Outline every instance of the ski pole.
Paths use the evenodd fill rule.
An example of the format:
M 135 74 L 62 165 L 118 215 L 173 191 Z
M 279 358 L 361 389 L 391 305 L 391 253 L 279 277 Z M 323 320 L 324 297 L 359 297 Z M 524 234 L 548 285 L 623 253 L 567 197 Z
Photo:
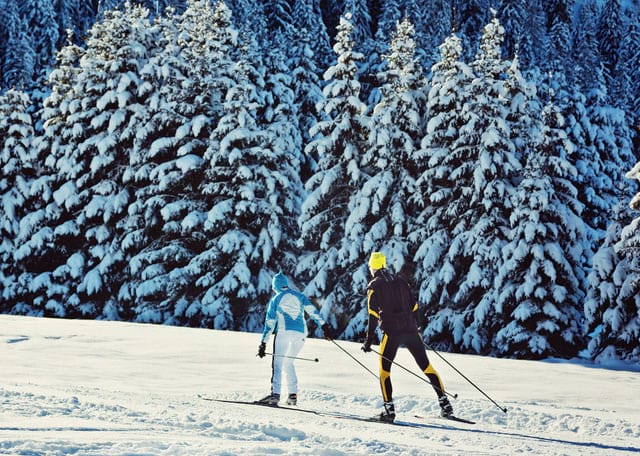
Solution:
M 372 349 L 371 352 L 378 354 L 382 358 L 388 361 L 409 373 L 419 379 L 429 384 L 434 387 L 438 388 L 440 390 L 439 386 L 433 384 L 430 379 L 424 377 L 417 374 L 400 364 L 386 357 L 381 353 L 377 351 Z M 457 399 L 458 395 L 454 393 L 450 393 L 444 390 L 443 393 Z
M 479 391 L 488 399 L 502 411 L 502 412 L 507 413 L 507 408 L 501 406 L 497 403 L 490 397 L 481 389 L 477 386 L 468 378 L 463 374 L 454 366 L 447 360 L 438 352 L 432 348 L 424 341 L 423 342 L 426 348 L 432 351 L 437 355 L 443 360 L 468 382 Z
M 306 361 L 319 362 L 319 359 L 317 358 L 312 359 L 310 358 L 297 357 L 293 356 L 282 355 L 271 353 L 264 353 L 267 355 L 273 356 L 275 357 L 290 358 L 290 359 Z
M 332 339 L 328 339 L 333 343 L 341 350 L 354 360 L 357 363 L 375 377 L 378 378 L 378 376 L 352 355 L 348 352 L 336 342 Z

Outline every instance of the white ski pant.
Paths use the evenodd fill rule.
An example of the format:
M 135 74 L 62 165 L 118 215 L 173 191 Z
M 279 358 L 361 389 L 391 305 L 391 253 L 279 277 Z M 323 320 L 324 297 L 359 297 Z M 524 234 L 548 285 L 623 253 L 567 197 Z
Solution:
M 294 359 L 299 353 L 303 346 L 305 341 L 305 337 L 304 333 L 297 331 L 288 331 L 278 331 L 274 339 L 274 355 L 272 361 L 272 393 L 281 394 L 282 388 L 282 377 L 286 375 L 287 387 L 288 394 L 297 394 L 297 378 L 294 363 Z

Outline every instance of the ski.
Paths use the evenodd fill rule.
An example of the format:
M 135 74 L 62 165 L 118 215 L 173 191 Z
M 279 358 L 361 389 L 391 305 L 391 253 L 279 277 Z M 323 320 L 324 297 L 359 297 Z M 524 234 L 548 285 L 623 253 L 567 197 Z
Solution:
M 367 417 L 356 415 L 333 412 L 325 412 L 314 410 L 287 406 L 273 405 L 262 403 L 258 401 L 252 401 L 234 400 L 213 398 L 200 395 L 197 395 L 200 399 L 213 402 L 218 402 L 231 404 L 248 405 L 258 406 L 284 410 L 301 412 L 326 417 L 351 420 L 365 422 L 379 423 L 397 426 L 407 427 L 422 428 L 428 427 L 427 424 L 401 421 L 397 420 L 391 423 L 385 422 L 380 420 L 376 417 Z
M 474 425 L 477 423 L 474 421 L 459 417 L 455 416 L 443 417 L 444 416 L 439 416 L 436 418 L 452 421 L 463 423 L 467 424 Z M 414 417 L 418 419 L 425 420 L 430 419 L 430 417 L 427 417 L 419 415 L 414 415 Z
M 371 417 L 365 417 L 357 415 L 330 413 L 325 414 L 320 412 L 320 415 L 334 417 L 340 419 L 345 419 L 365 422 L 385 424 L 385 425 L 406 427 L 419 428 L 426 428 L 430 427 L 426 424 L 422 423 L 409 422 L 400 420 L 394 420 L 393 422 L 381 421 L 377 416 Z
M 198 395 L 198 397 L 202 399 L 207 401 L 227 403 L 234 404 L 249 405 L 253 405 L 271 408 L 296 411 L 313 414 L 319 415 L 322 414 L 314 410 L 300 408 L 296 407 L 276 405 L 269 404 L 258 401 L 253 401 L 233 400 L 212 398 L 204 396 Z

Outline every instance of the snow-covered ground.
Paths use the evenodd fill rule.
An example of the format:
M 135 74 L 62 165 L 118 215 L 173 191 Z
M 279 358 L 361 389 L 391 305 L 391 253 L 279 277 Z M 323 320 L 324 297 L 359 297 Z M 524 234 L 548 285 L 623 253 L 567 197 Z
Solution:
M 111 322 L 63 320 L 0 316 L 0 455 L 263 455 L 267 454 L 338 455 L 626 455 L 640 452 L 640 366 L 634 371 L 596 368 L 574 363 L 505 360 L 443 353 L 444 357 L 509 411 L 505 414 L 430 351 L 431 360 L 441 374 L 448 390 L 460 396 L 452 402 L 458 415 L 477 421 L 476 425 L 454 423 L 438 418 L 434 392 L 426 383 L 398 368 L 392 370 L 398 419 L 421 424 L 419 428 L 393 426 L 255 406 L 211 402 L 200 399 L 199 394 L 217 398 L 254 400 L 269 392 L 270 358 L 257 359 L 258 334 Z M 382 404 L 376 379 L 328 340 L 309 339 L 300 356 L 320 359 L 296 362 L 300 385 L 300 408 L 367 416 L 378 412 Z M 377 371 L 377 355 L 361 353 L 358 343 L 337 342 L 371 370 Z M 418 370 L 406 350 L 401 351 L 396 361 L 413 370 Z

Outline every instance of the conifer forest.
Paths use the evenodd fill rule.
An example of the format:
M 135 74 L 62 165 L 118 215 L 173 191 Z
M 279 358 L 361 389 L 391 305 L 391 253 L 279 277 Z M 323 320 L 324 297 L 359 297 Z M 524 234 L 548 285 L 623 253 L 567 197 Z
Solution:
M 453 352 L 528 359 L 584 357 L 601 363 L 609 360 L 640 361 L 640 0 L 627 0 L 0 0 L 0 313 L 48 317 L 118 320 L 256 332 L 262 330 L 273 275 L 281 270 L 296 288 L 308 295 L 342 340 L 363 340 L 367 322 L 367 259 L 372 251 L 383 251 L 389 269 L 404 276 L 414 288 L 423 339 L 435 348 Z M 312 323 L 310 335 L 321 335 Z

